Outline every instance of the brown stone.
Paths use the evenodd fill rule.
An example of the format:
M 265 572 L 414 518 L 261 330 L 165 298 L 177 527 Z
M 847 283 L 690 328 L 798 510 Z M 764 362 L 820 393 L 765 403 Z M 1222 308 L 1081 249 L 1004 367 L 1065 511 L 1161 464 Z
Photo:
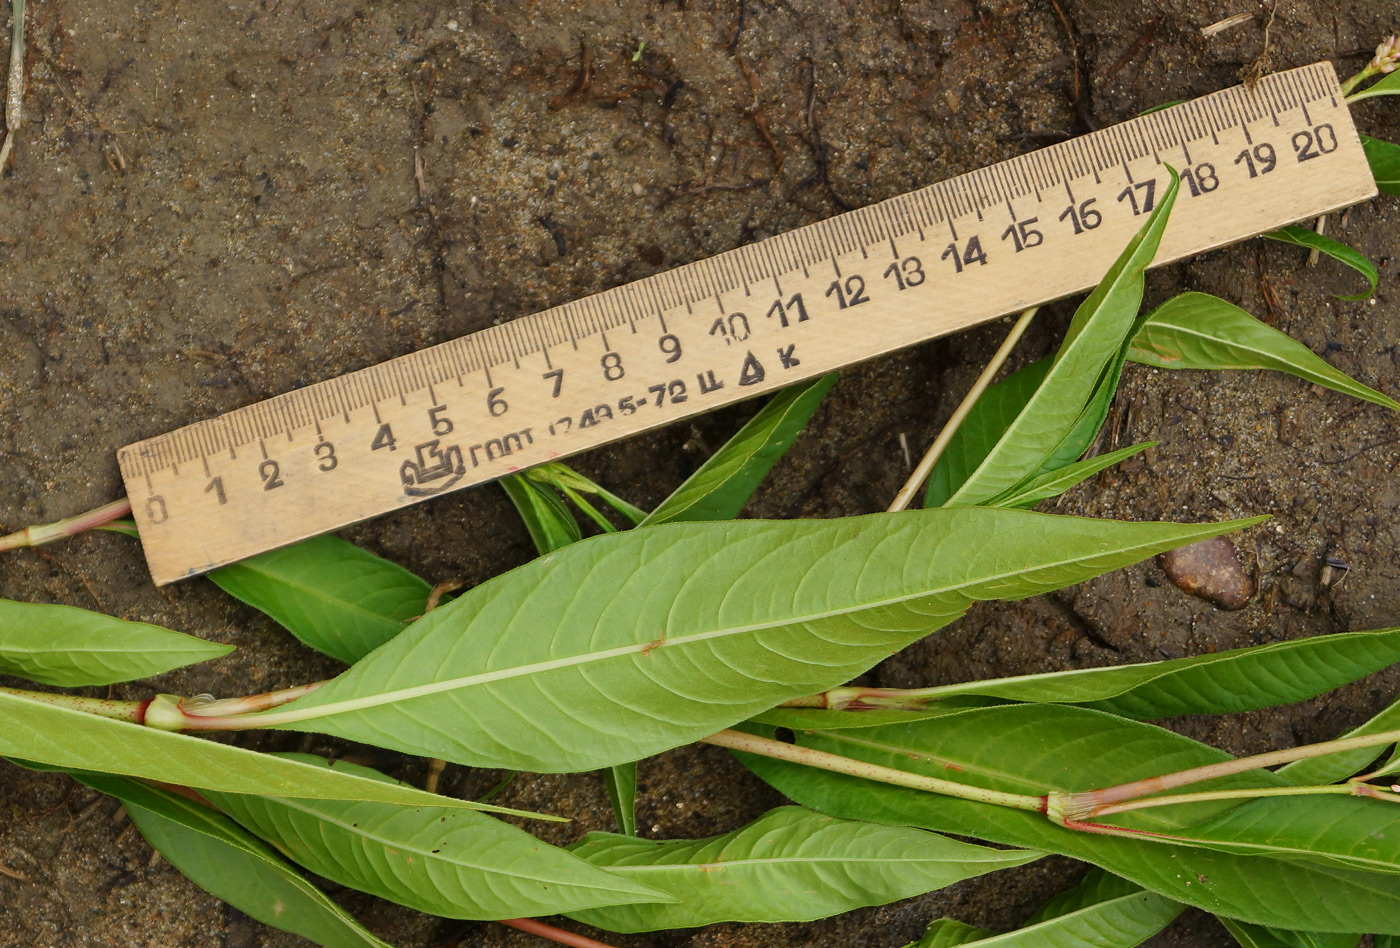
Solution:
M 1159 557 L 1159 563 L 1169 578 L 1181 589 L 1226 610 L 1237 610 L 1245 607 L 1256 592 L 1256 584 L 1252 575 L 1246 571 L 1232 543 L 1226 537 L 1216 537 L 1163 553 Z

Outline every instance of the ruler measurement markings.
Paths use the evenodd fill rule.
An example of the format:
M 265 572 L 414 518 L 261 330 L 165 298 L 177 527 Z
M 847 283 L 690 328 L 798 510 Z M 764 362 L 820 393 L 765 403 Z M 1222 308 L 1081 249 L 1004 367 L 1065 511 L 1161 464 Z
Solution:
M 119 457 L 155 580 L 162 583 L 409 503 L 429 494 L 474 483 L 763 392 L 1092 285 L 1140 223 L 1126 201 L 1115 203 L 1122 182 L 1142 181 L 1175 152 L 1215 164 L 1218 184 L 1194 200 L 1184 188 L 1157 262 L 1178 258 L 1365 198 L 1358 170 L 1365 168 L 1344 106 L 1336 106 L 1336 76 L 1326 64 L 1262 80 L 1253 96 L 1238 88 L 963 174 L 879 203 L 353 373 L 123 449 Z M 1325 160 L 1301 166 L 1279 150 L 1277 176 L 1251 186 L 1234 160 L 1238 134 L 1251 148 L 1250 111 L 1293 127 L 1333 122 L 1346 133 Z M 467 403 L 449 403 L 456 430 L 440 438 L 440 451 L 461 453 L 433 460 L 424 453 L 432 428 L 420 402 L 454 370 Z M 1017 209 L 1044 233 L 1045 250 L 1014 254 L 997 224 L 985 233 L 969 220 L 1005 210 L 1015 227 Z M 318 493 L 314 446 L 269 438 L 323 427 L 340 460 L 334 493 Z M 980 266 L 933 265 L 943 244 L 927 226 L 945 222 L 960 253 L 959 223 L 980 239 L 987 256 Z M 662 379 L 684 384 L 688 401 L 627 412 L 618 398 Z M 268 490 L 255 465 L 237 461 L 237 444 L 258 440 L 280 464 L 285 484 Z M 866 282 L 859 314 L 823 295 L 831 279 L 810 266 L 829 263 L 839 282 L 858 274 Z M 919 257 L 928 276 L 922 290 L 880 278 L 886 257 Z M 349 407 L 361 389 L 379 424 L 394 424 L 398 451 L 369 451 L 374 425 Z M 1090 199 L 1102 216 L 1092 230 L 1072 230 L 1051 190 L 1062 184 L 1074 210 Z M 804 297 L 807 320 L 764 319 L 769 278 L 781 304 Z M 210 511 L 205 485 L 219 475 L 242 510 Z M 716 298 L 731 334 L 709 333 L 714 318 L 685 319 L 706 298 Z M 564 379 L 561 397 L 553 399 L 550 379 L 534 381 L 530 361 L 535 353 Z M 496 412 L 480 385 L 492 386 L 491 368 L 501 368 L 509 408 Z M 613 342 L 624 374 L 606 378 L 594 346 Z M 658 330 L 679 340 L 674 364 L 659 346 Z M 631 330 L 615 341 L 604 334 L 625 325 Z M 743 328 L 734 309 L 748 313 Z M 681 319 L 668 327 L 668 311 Z

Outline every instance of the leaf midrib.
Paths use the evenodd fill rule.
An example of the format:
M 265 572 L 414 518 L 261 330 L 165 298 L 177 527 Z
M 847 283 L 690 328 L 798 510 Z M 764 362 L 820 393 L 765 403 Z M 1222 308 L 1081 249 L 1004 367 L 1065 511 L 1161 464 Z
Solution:
M 797 865 L 852 864 L 940 864 L 997 863 L 1006 861 L 1005 854 L 1012 853 L 1019 857 L 1032 855 L 1039 851 L 1031 850 L 997 851 L 996 856 L 958 858 L 918 857 L 858 857 L 833 855 L 810 857 L 792 856 L 722 860 L 703 863 L 658 863 L 641 865 L 615 864 L 600 867 L 612 872 L 641 873 L 673 871 L 678 872 L 691 870 L 707 871 L 737 867 L 793 864 Z
M 503 669 L 304 708 L 297 711 L 294 703 L 289 710 L 248 715 L 246 719 L 257 726 L 272 727 L 380 706 L 474 686 L 524 677 L 634 654 L 646 653 L 706 641 L 863 612 L 917 599 L 951 594 L 967 588 L 1025 575 L 1043 572 L 1096 557 L 1128 553 L 1160 544 L 1160 539 L 1044 563 L 1032 568 L 1008 571 L 935 589 L 864 603 L 857 607 L 790 617 L 767 622 L 690 634 L 657 642 L 637 643 Z M 1247 526 L 1250 521 L 1241 521 L 1239 527 Z

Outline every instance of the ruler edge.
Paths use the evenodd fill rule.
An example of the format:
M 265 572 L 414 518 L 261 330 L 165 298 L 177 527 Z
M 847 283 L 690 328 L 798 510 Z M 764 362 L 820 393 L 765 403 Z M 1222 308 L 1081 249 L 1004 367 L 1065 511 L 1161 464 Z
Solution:
M 262 407 L 269 413 L 288 406 L 298 397 L 327 383 L 358 378 L 390 366 L 422 375 L 428 383 L 412 385 L 404 391 L 418 391 L 432 385 L 433 356 L 443 356 L 436 363 L 439 367 L 448 363 L 448 348 L 476 345 L 481 365 L 476 371 L 485 371 L 517 361 L 516 356 L 537 354 L 549 348 L 540 332 L 538 350 L 510 355 L 514 351 L 509 334 L 511 325 L 522 321 L 564 315 L 561 311 L 570 306 L 581 307 L 604 299 L 608 302 L 620 301 L 629 291 L 637 294 L 639 286 L 653 287 L 689 267 L 710 263 L 713 272 L 728 266 L 731 272 L 740 274 L 741 282 L 722 293 L 746 286 L 743 263 L 759 248 L 766 244 L 825 225 L 835 227 L 843 224 L 854 230 L 871 218 L 886 214 L 896 202 L 915 200 L 921 195 L 932 202 L 934 189 L 942 185 L 948 190 L 974 182 L 978 176 L 994 176 L 997 170 L 1011 163 L 1037 154 L 1046 156 L 1061 149 L 1066 150 L 1098 134 L 1104 137 L 1133 123 L 1159 115 L 1188 116 L 1190 109 L 1213 98 L 1237 94 L 1241 90 L 1260 99 L 1270 94 L 1272 86 L 1289 82 L 1289 77 L 1321 78 L 1325 93 L 1310 100 L 1316 102 L 1330 92 L 1334 107 L 1347 110 L 1348 120 L 1346 132 L 1351 144 L 1360 147 L 1360 135 L 1341 91 L 1335 65 L 1329 60 L 1321 60 L 1262 77 L 1252 89 L 1246 83 L 1220 89 L 1161 110 L 1138 115 L 1102 129 L 1013 156 L 903 192 L 873 203 L 774 234 L 755 243 L 732 248 L 581 297 L 577 297 L 542 309 L 520 314 L 502 322 L 359 368 L 310 383 L 301 388 L 279 393 L 123 446 L 117 450 L 117 459 L 124 487 L 131 496 L 131 482 L 149 477 L 150 472 L 178 466 L 173 459 L 165 463 L 140 451 L 145 446 L 163 445 L 183 434 L 191 435 L 218 426 L 228 428 L 228 418 Z M 1369 178 L 1365 191 L 1321 210 L 1314 210 L 1285 224 L 1275 225 L 1244 237 L 1234 236 L 1169 257 L 1154 258 L 1148 269 L 1155 269 L 1228 246 L 1254 239 L 1280 227 L 1298 223 L 1375 198 L 1379 193 L 1373 178 Z M 570 457 L 639 434 L 665 427 L 725 407 L 772 394 L 772 390 L 764 389 L 747 398 L 739 398 L 719 406 L 698 407 L 653 425 L 649 425 L 621 436 L 559 454 L 559 458 Z M 409 499 L 392 507 L 325 529 L 306 531 L 260 552 L 271 552 L 319 535 L 350 527 L 439 496 L 433 495 Z M 156 578 L 145 536 L 138 533 L 147 567 L 157 588 L 247 559 L 243 557 L 224 563 L 192 568 L 167 578 Z M 928 342 L 994 322 L 1015 311 L 1014 307 L 1007 311 L 986 316 L 921 341 Z M 909 346 L 893 345 L 888 348 L 828 367 L 825 371 L 837 371 L 887 356 Z M 1024 301 L 1023 306 L 1046 305 L 1090 291 L 1101 281 L 1096 281 L 1053 297 Z M 944 220 L 951 222 L 976 214 L 980 217 L 978 204 L 973 199 L 960 211 L 951 206 L 944 206 Z M 497 475 L 454 488 L 450 493 L 493 482 L 516 471 L 503 471 Z M 1186 144 L 1206 138 L 1210 133 L 1189 137 L 1187 125 L 1181 124 L 1176 130 L 1181 141 Z M 1071 179 L 1068 162 L 1060 161 L 1065 182 L 1097 174 L 1096 168 Z M 868 247 L 894 237 L 891 232 L 872 241 L 854 242 L 856 248 Z M 1016 196 L 1008 175 L 1004 173 L 999 188 Z M 507 357 L 489 360 L 485 350 L 492 345 Z M 586 335 L 590 337 L 611 331 L 595 324 L 594 332 Z M 799 266 L 773 273 L 778 277 L 803 268 Z M 1241 128 L 1248 124 L 1242 115 L 1232 127 Z M 663 312 L 659 304 L 647 317 L 661 316 Z M 135 470 L 136 463 L 142 464 L 146 470 Z M 236 436 L 229 432 L 228 440 L 232 442 Z M 1027 195 L 1036 189 L 1022 189 Z M 1285 110 L 1292 111 L 1300 106 L 1294 105 Z M 813 375 L 792 384 L 817 377 Z M 1114 145 L 1122 148 L 1121 140 Z

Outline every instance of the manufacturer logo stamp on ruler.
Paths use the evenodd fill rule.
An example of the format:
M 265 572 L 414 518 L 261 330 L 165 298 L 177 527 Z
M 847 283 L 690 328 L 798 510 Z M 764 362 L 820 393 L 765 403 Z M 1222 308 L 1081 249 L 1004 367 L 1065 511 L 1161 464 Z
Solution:
M 1374 183 L 1331 64 L 1322 63 L 1267 77 L 1250 90 L 1237 87 L 953 178 L 816 224 L 253 405 L 121 449 L 118 458 L 154 580 L 163 584 L 428 498 L 634 434 L 1092 287 L 1153 208 L 1171 164 L 1183 186 L 1155 263 L 1166 263 L 1373 197 Z

